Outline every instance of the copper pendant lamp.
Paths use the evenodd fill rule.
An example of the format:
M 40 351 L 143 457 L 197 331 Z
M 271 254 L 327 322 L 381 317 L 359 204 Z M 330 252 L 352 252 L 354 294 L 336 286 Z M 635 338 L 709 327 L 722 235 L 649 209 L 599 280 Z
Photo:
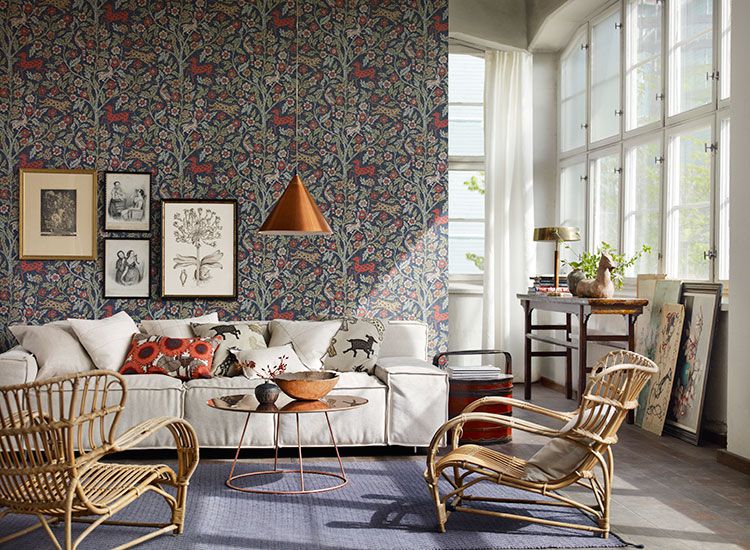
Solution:
M 299 77 L 298 73 L 299 65 L 299 15 L 298 2 L 295 2 L 295 36 L 296 46 L 295 81 L 295 173 L 287 187 L 262 225 L 258 232 L 265 234 L 284 235 L 311 234 L 331 234 L 332 230 L 314 200 L 297 173 L 298 169 L 299 127 L 298 121 L 299 109 Z

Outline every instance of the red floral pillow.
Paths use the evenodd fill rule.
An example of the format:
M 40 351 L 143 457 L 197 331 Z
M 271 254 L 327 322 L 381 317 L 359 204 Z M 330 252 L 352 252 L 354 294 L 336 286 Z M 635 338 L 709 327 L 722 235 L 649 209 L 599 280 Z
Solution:
M 221 337 L 207 338 L 175 338 L 163 336 L 151 336 L 134 333 L 125 362 L 119 370 L 120 374 L 163 374 L 183 380 L 206 378 L 212 378 L 212 367 L 214 352 L 221 341 Z

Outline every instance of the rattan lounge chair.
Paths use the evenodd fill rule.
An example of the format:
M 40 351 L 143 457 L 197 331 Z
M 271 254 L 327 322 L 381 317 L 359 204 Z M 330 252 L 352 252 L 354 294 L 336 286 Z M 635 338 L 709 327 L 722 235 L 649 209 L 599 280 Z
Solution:
M 114 438 L 119 417 L 126 401 L 126 383 L 120 374 L 104 371 L 93 371 L 29 384 L 0 388 L 0 507 L 0 518 L 10 513 L 28 514 L 38 517 L 39 523 L 0 539 L 0 545 L 42 526 L 57 548 L 62 548 L 49 524 L 62 520 L 64 524 L 64 549 L 75 549 L 83 539 L 102 523 L 152 527 L 151 531 L 120 547 L 127 548 L 166 533 L 182 533 L 188 482 L 198 463 L 198 444 L 192 427 L 184 420 L 166 417 L 150 419 Z M 170 466 L 104 463 L 99 460 L 110 454 L 128 449 L 160 428 L 168 428 L 176 441 L 178 466 L 176 472 Z M 172 511 L 168 523 L 145 523 L 105 521 L 149 490 L 164 497 Z M 70 525 L 74 521 L 91 523 L 74 542 Z M 166 491 L 164 486 L 175 487 L 175 496 Z
M 600 360 L 594 368 L 579 408 L 571 413 L 557 412 L 527 402 L 505 397 L 488 397 L 480 399 L 466 407 L 461 414 L 445 423 L 434 436 L 428 453 L 425 477 L 435 503 L 440 532 L 445 532 L 446 522 L 451 511 L 468 512 L 596 532 L 607 538 L 610 530 L 610 503 L 614 466 L 611 446 L 617 442 L 617 432 L 628 412 L 637 406 L 637 397 L 643 387 L 658 369 L 651 360 L 632 352 L 618 351 L 610 353 Z M 462 429 L 465 422 L 477 420 L 501 425 L 550 438 L 549 442 L 529 460 L 507 455 L 494 449 L 475 445 L 458 445 Z M 578 508 L 594 519 L 596 524 L 563 522 L 509 512 L 503 505 L 509 503 L 562 506 Z M 490 403 L 502 403 L 549 417 L 566 424 L 559 428 L 546 427 L 522 419 L 482 412 L 474 412 L 477 408 Z M 483 481 L 495 483 L 549 497 L 544 500 L 482 497 L 465 491 Z M 572 486 L 584 487 L 592 492 L 595 502 L 586 505 L 559 491 Z M 451 450 L 442 456 L 438 456 L 439 445 L 451 429 Z M 446 494 L 441 497 L 438 484 L 442 476 L 450 485 Z M 490 507 L 476 508 L 468 505 L 479 501 L 494 503 Z

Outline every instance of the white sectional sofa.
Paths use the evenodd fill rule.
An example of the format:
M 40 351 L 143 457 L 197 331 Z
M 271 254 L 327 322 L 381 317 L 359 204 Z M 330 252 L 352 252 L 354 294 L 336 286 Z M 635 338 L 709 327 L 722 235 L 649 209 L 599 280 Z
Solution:
M 448 396 L 448 374 L 427 362 L 427 325 L 414 321 L 390 321 L 387 326 L 374 375 L 358 372 L 343 372 L 331 395 L 344 394 L 365 397 L 370 402 L 364 407 L 351 411 L 331 413 L 330 418 L 339 446 L 368 446 L 391 445 L 415 447 L 427 447 L 435 431 L 447 420 Z M 222 448 L 236 448 L 245 414 L 214 410 L 205 404 L 211 397 L 250 392 L 263 381 L 242 376 L 183 381 L 163 375 L 147 375 L 126 375 L 128 394 L 124 412 L 118 425 L 122 431 L 144 420 L 158 416 L 176 416 L 188 420 L 196 430 L 201 447 Z M 0 386 L 19 384 L 34 381 L 38 371 L 35 356 L 18 346 L 0 355 Z M 330 442 L 323 415 L 300 416 L 302 445 L 329 446 Z M 257 447 L 273 447 L 272 415 L 254 415 L 251 419 L 244 446 Z M 294 417 L 282 417 L 280 439 L 282 445 L 296 444 Z M 142 442 L 140 448 L 169 448 L 173 446 L 170 434 L 164 431 Z

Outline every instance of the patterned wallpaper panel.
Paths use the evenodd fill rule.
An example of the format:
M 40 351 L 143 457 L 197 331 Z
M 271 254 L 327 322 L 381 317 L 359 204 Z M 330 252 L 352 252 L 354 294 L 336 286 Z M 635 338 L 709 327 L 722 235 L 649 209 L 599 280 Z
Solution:
M 304 0 L 294 1 L 248 0 L 0 0 L 0 324 L 37 323 L 74 316 L 92 318 L 125 309 L 137 319 L 182 316 L 217 310 L 222 318 L 323 318 L 350 314 L 426 320 L 431 326 L 431 352 L 447 344 L 447 0 Z M 104 236 L 142 236 L 103 232 L 103 199 L 99 200 L 99 261 L 18 261 L 18 169 L 22 167 L 71 168 L 152 172 L 151 299 L 104 299 L 101 264 Z M 239 200 L 238 300 L 160 300 L 160 198 L 235 198 Z M 293 174 L 297 157 L 300 174 L 334 230 L 333 236 L 295 237 L 260 236 L 256 231 Z M 299 48 L 299 105 L 295 98 L 296 44 Z M 10 334 L 3 334 L 3 347 L 13 344 Z M 300 112 L 298 129 L 294 117 L 297 105 Z M 295 36 L 299 11 L 299 41 Z

